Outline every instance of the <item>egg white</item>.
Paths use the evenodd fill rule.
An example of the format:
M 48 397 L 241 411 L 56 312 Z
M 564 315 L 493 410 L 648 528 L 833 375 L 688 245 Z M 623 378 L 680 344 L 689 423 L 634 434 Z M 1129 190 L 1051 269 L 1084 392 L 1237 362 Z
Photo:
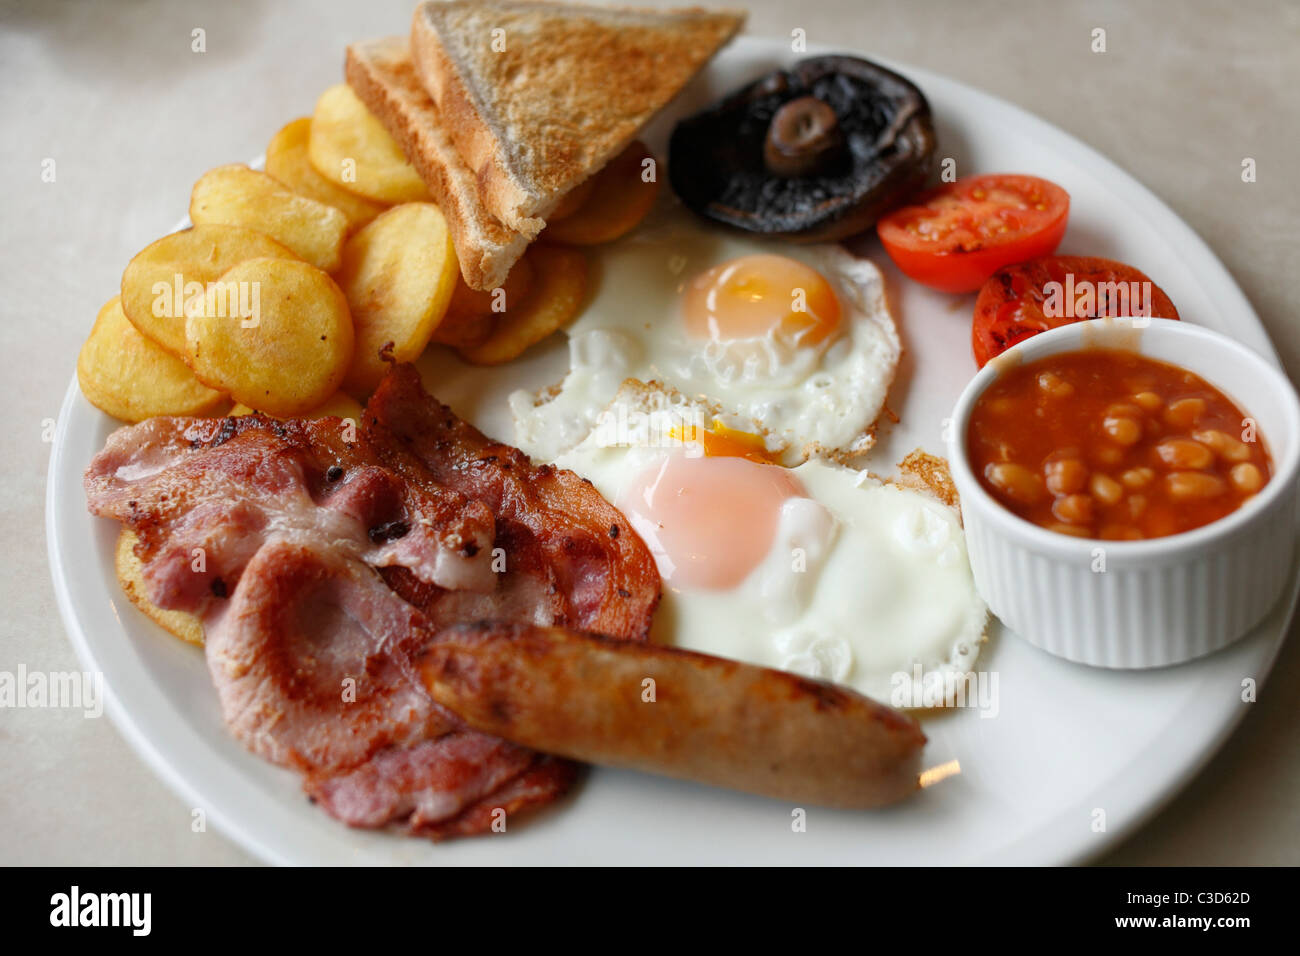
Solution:
M 516 444 L 537 459 L 551 460 L 583 440 L 625 379 L 660 382 L 695 399 L 714 403 L 750 431 L 762 434 L 787 465 L 817 454 L 849 455 L 864 452 L 872 442 L 870 430 L 881 411 L 901 355 L 899 335 L 886 303 L 881 272 L 868 260 L 855 257 L 837 245 L 794 246 L 727 234 L 703 224 L 672 198 L 660 202 L 639 228 L 619 241 L 592 250 L 596 288 L 591 301 L 569 329 L 570 368 L 562 383 L 538 396 L 521 390 L 510 397 Z M 777 253 L 809 264 L 827 279 L 841 303 L 842 319 L 838 333 L 816 347 L 792 347 L 775 336 L 728 343 L 704 342 L 688 337 L 681 316 L 682 294 L 691 279 L 719 263 L 758 252 Z
M 926 687 L 954 688 L 954 679 L 974 669 L 989 615 L 975 589 L 960 521 L 954 510 L 928 494 L 815 458 L 791 469 L 808 494 L 784 501 L 770 550 L 739 586 L 730 590 L 694 590 L 667 586 L 652 631 L 652 640 L 841 683 L 876 699 L 905 706 L 922 697 L 912 690 L 918 673 Z M 632 479 L 668 455 L 701 453 L 689 445 L 647 441 L 648 431 L 623 436 L 623 445 L 609 445 L 607 433 L 595 432 L 555 463 L 589 478 L 603 495 L 616 503 Z M 645 407 L 652 392 L 623 389 L 622 397 Z

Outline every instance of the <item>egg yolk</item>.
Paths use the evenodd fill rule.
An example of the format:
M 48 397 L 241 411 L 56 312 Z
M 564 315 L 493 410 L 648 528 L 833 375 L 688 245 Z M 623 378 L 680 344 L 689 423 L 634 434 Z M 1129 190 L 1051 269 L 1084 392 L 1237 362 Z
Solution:
M 668 435 L 671 439 L 684 444 L 698 442 L 707 457 L 738 457 L 761 463 L 773 463 L 777 460 L 773 453 L 768 451 L 763 438 L 759 435 L 730 428 L 716 418 L 708 429 L 689 426 L 671 429 Z
M 727 590 L 740 584 L 762 561 L 772 546 L 784 500 L 807 496 L 802 484 L 786 469 L 736 456 L 691 458 L 676 454 L 646 469 L 632 480 L 616 503 L 654 555 L 665 583 L 674 588 Z
M 835 333 L 841 318 L 841 306 L 830 284 L 822 274 L 802 262 L 777 254 L 754 254 L 731 260 L 714 267 L 691 280 L 683 295 L 683 314 L 688 333 L 693 337 L 721 342 L 761 338 L 771 334 L 794 345 L 816 345 Z

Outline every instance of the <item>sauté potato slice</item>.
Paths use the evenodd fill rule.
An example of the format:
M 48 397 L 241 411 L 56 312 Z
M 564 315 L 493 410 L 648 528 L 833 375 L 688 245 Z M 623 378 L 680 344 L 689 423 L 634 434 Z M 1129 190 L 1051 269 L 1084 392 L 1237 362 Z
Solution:
M 522 304 L 530 291 L 533 281 L 532 261 L 525 255 L 511 269 L 501 286 L 499 295 L 497 290 L 473 290 L 459 276 L 446 313 L 435 330 L 432 341 L 458 348 L 468 348 L 480 344 L 490 336 L 499 318 L 513 305 Z
M 231 164 L 208 170 L 193 186 L 189 211 L 191 220 L 196 224 L 226 224 L 246 227 L 267 235 L 290 249 L 304 260 L 328 273 L 337 269 L 348 226 L 348 218 L 337 208 L 298 194 L 269 174 L 241 164 Z
M 119 536 L 115 551 L 115 571 L 120 586 L 130 601 L 142 612 L 170 634 L 188 643 L 202 647 L 205 640 L 202 623 L 196 616 L 182 611 L 166 610 L 159 607 L 148 598 L 143 579 L 143 567 L 134 550 L 137 539 L 136 533 L 128 528 L 123 528 Z
M 587 290 L 587 265 L 582 251 L 542 243 L 530 246 L 525 255 L 531 260 L 534 278 L 532 289 L 520 304 L 500 314 L 491 334 L 481 344 L 459 349 L 461 356 L 473 364 L 494 365 L 511 361 L 530 347 L 566 325 L 580 313 Z
M 590 188 L 583 184 L 589 191 L 576 209 L 569 211 L 561 208 L 562 215 L 557 222 L 553 215 L 542 235 L 546 240 L 574 245 L 591 245 L 613 241 L 630 231 L 649 213 L 658 195 L 659 183 L 657 176 L 648 182 L 643 179 L 644 162 L 654 156 L 644 144 L 636 140 L 592 177 Z
M 242 262 L 225 273 L 216 285 L 226 296 L 212 298 L 196 297 L 187 303 L 186 329 L 187 362 L 201 381 L 228 393 L 235 401 L 280 417 L 294 417 L 318 407 L 338 389 L 352 359 L 354 338 L 351 315 L 342 292 L 328 275 L 305 262 L 259 257 Z
M 362 405 L 344 391 L 337 391 L 321 405 L 295 417 L 305 419 L 315 419 L 334 416 L 343 419 L 351 419 L 355 424 L 360 425 L 364 409 Z M 241 403 L 232 407 L 228 414 L 233 417 L 238 417 L 253 414 L 255 409 Z
M 115 297 L 102 307 L 78 357 L 77 374 L 82 392 L 92 404 L 116 418 L 133 423 L 155 416 L 200 416 L 218 413 L 230 404 L 224 394 L 201 383 L 184 363 L 138 331 L 122 312 L 120 297 Z
M 571 216 L 581 208 L 590 197 L 596 184 L 596 176 L 592 175 L 564 195 L 554 209 L 545 216 L 548 226 Z
M 175 356 L 183 359 L 186 353 L 185 328 L 185 302 L 195 293 L 240 262 L 251 258 L 270 257 L 299 259 L 292 251 L 264 234 L 240 226 L 222 225 L 197 226 L 168 235 L 149 245 L 132 259 L 124 271 L 121 283 L 121 303 L 126 316 L 137 329 Z
M 291 121 L 278 132 L 267 147 L 265 168 L 267 173 L 297 193 L 338 209 L 347 217 L 350 232 L 362 227 L 386 209 L 386 204 L 375 202 L 338 186 L 323 176 L 312 166 L 308 156 L 308 145 L 312 123 L 310 116 Z
M 310 163 L 321 175 L 336 185 L 376 202 L 393 203 L 428 201 L 430 197 L 427 187 L 407 158 L 399 145 L 347 84 L 338 84 L 326 90 L 318 100 L 312 120 L 308 145 Z
M 407 203 L 386 211 L 347 240 L 337 278 L 350 306 L 356 332 L 356 352 L 344 383 L 345 390 L 359 398 L 367 396 L 377 385 L 388 367 L 380 352 L 391 342 L 391 357 L 398 362 L 412 361 L 422 353 L 446 311 L 460 272 L 447 222 L 436 205 L 426 203 Z

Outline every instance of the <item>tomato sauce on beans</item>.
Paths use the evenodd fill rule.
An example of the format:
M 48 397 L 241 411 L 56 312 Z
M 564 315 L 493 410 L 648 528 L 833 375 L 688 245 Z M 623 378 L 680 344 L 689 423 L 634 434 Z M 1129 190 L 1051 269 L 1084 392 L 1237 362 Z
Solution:
M 1050 356 L 1006 370 L 978 399 L 971 412 L 966 445 L 972 467 L 985 489 L 1015 514 L 1051 530 L 1081 537 L 1122 540 L 1162 537 L 1204 526 L 1232 512 L 1269 482 L 1273 468 L 1263 440 L 1246 414 L 1220 391 L 1190 371 L 1128 351 L 1095 348 Z

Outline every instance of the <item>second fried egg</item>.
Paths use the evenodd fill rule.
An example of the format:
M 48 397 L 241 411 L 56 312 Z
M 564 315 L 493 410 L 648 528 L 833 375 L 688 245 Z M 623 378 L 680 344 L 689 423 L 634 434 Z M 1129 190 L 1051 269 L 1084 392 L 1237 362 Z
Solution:
M 555 463 L 589 479 L 624 514 L 652 552 L 664 583 L 664 597 L 655 619 L 652 640 L 842 683 L 881 701 L 912 701 L 914 680 L 951 687 L 950 679 L 972 671 L 989 615 L 975 589 L 957 510 L 930 494 L 815 458 L 789 469 L 770 462 L 763 448 L 731 433 L 697 404 L 628 382 L 587 438 Z

